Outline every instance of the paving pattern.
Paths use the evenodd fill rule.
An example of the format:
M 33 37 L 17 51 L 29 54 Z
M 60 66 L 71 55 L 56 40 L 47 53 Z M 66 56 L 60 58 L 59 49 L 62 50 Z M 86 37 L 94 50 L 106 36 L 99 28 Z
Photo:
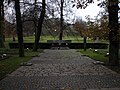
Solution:
M 120 75 L 113 71 L 109 69 L 102 65 L 98 64 L 99 65 L 92 63 L 96 61 L 82 55 L 74 50 L 44 50 L 44 52 L 39 55 L 40 56 L 35 57 L 28 62 L 29 63 L 33 63 L 33 65 L 29 66 L 22 66 L 12 73 L 7 76 L 7 77 L 0 81 L 0 90 L 120 90 Z

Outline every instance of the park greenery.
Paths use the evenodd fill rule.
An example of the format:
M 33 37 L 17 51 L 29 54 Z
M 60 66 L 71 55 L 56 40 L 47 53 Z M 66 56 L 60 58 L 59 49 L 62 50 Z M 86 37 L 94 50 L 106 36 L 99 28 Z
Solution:
M 93 43 L 97 40 L 101 42 L 104 42 L 109 44 L 109 48 L 106 50 L 100 50 L 105 53 L 109 51 L 109 56 L 105 58 L 103 54 L 96 54 L 94 53 L 90 55 L 99 55 L 92 58 L 98 59 L 95 58 L 100 58 L 97 60 L 107 61 L 109 65 L 114 66 L 119 66 L 119 40 L 120 36 L 119 32 L 118 15 L 119 8 L 118 5 L 118 0 L 106 0 L 97 5 L 105 9 L 96 16 L 97 17 L 93 20 L 90 16 L 86 16 L 87 21 L 83 21 L 83 20 L 79 18 L 71 22 L 70 18 L 64 19 L 66 18 L 64 17 L 68 15 L 73 12 L 67 7 L 70 7 L 80 9 L 85 9 L 89 4 L 94 2 L 94 0 L 41 0 L 43 1 L 35 0 L 0 0 L 0 51 L 1 59 L 2 59 L 2 55 L 7 53 L 8 52 L 9 56 L 4 60 L 0 60 L 0 74 L 4 75 L 0 77 L 2 77 L 17 68 L 22 61 L 21 60 L 21 58 L 25 58 L 22 60 L 26 61 L 30 59 L 33 55 L 29 54 L 31 53 L 35 54 L 35 55 L 39 53 L 33 51 L 39 51 L 38 44 L 40 42 L 47 42 L 47 40 L 72 40 L 72 42 L 80 43 L 81 42 L 85 43 L 89 42 L 93 42 Z M 18 50 L 13 50 L 8 47 L 8 42 L 17 42 L 19 46 Z M 24 42 L 30 42 L 34 43 L 34 45 L 33 50 L 28 50 L 24 49 Z M 87 55 L 91 53 L 91 51 L 86 50 L 88 51 L 80 51 L 83 53 L 87 53 Z M 9 71 L 10 67 L 12 67 L 11 70 L 10 69 Z M 63 13 L 66 12 L 65 14 Z
M 7 55 L 3 58 L 0 58 L 0 79 L 4 78 L 7 75 L 12 72 L 16 69 L 19 68 L 21 63 L 29 61 L 29 60 L 35 56 L 36 56 L 40 53 L 44 51 L 42 49 L 38 49 L 38 51 L 37 52 L 33 52 L 32 49 L 30 49 L 26 48 L 25 51 L 25 57 L 18 57 L 18 53 L 19 53 L 18 49 L 10 49 L 8 45 L 8 43 L 12 42 L 17 42 L 17 38 L 16 36 L 16 41 L 13 41 L 12 38 L 12 37 L 10 38 L 6 38 L 5 42 L 6 40 L 5 44 L 4 42 L 6 48 L 1 48 L 0 51 L 0 55 L 6 54 Z M 108 60 L 109 60 L 108 56 L 106 56 L 106 52 L 107 53 L 110 51 L 107 49 L 93 49 L 89 48 L 89 50 L 88 48 L 85 52 L 84 49 L 77 49 L 76 51 L 80 52 L 81 54 L 91 58 L 97 61 L 100 61 L 105 63 L 106 66 L 108 64 Z M 77 39 L 73 36 L 69 37 L 65 36 L 63 38 L 64 40 L 71 39 L 73 43 L 74 42 L 77 43 L 81 43 L 83 42 L 83 38 L 80 37 L 80 35 Z M 47 42 L 47 39 L 54 40 L 55 40 L 57 39 L 51 36 L 42 36 L 41 38 L 41 42 Z M 33 43 L 35 38 L 33 37 L 35 36 L 30 36 L 28 37 L 23 37 L 25 43 L 26 42 L 31 42 Z M 120 70 L 120 68 L 118 67 L 116 67 L 112 68 L 114 67 L 110 68 L 113 69 L 115 71 L 119 72 Z M 95 42 L 94 40 L 89 38 L 88 40 L 87 38 L 87 43 L 90 43 Z M 109 42 L 105 40 L 103 40 L 100 42 L 107 43 Z M 95 50 L 98 50 L 98 52 L 95 52 Z
M 76 50 L 81 53 L 82 53 L 82 55 L 92 58 L 93 60 L 103 62 L 102 64 L 114 71 L 118 73 L 120 73 L 120 66 L 113 66 L 115 67 L 111 66 L 108 65 L 109 61 L 109 56 L 106 54 L 110 51 L 107 49 L 89 49 L 86 51 L 82 50 L 84 49 L 78 49 L 80 50 Z M 120 53 L 119 54 L 119 62 L 120 60 Z M 118 51 L 120 52 L 120 50 Z M 96 51 L 97 51 L 97 52 L 96 53 Z
M 19 51 L 16 49 L 11 49 L 13 50 L 9 49 L 0 49 L 0 54 L 4 56 L 1 58 L 0 59 L 0 80 L 12 72 L 18 68 L 19 68 L 22 63 L 25 63 L 35 56 L 36 56 L 41 52 L 44 50 L 40 49 L 36 52 L 31 51 L 33 50 L 26 49 L 25 51 L 25 55 L 27 56 L 23 57 L 18 57 L 18 55 Z

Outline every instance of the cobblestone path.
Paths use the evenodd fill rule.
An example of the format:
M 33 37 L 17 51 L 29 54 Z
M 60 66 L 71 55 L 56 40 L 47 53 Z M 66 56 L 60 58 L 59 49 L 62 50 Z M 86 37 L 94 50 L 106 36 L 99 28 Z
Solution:
M 43 54 L 42 52 L 38 57 L 35 57 L 28 62 L 34 64 L 31 66 L 22 66 L 12 73 L 7 76 L 7 77 L 0 81 L 0 90 L 120 90 L 120 75 L 103 66 L 104 65 L 96 65 L 92 63 L 95 61 L 87 57 L 83 56 L 78 52 L 77 52 L 74 50 L 45 50 Z

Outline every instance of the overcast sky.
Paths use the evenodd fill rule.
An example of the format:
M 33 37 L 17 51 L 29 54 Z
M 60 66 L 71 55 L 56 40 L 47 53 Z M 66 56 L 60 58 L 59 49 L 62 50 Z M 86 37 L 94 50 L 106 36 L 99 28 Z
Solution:
M 85 21 L 86 21 L 86 16 L 88 16 L 89 14 L 90 18 L 94 19 L 99 13 L 99 12 L 103 10 L 103 9 L 98 6 L 98 2 L 99 3 L 104 0 L 100 0 L 99 2 L 96 0 L 94 0 L 94 3 L 90 4 L 84 9 L 79 9 L 81 8 L 77 9 L 76 7 L 72 8 L 72 4 L 70 7 L 67 8 L 71 8 L 74 14 L 70 13 L 66 16 L 64 18 L 65 20 L 66 18 L 68 22 L 74 23 L 76 19 L 81 19 Z M 65 12 L 63 13 L 65 14 Z
M 75 18 L 83 18 L 81 19 L 86 20 L 85 17 L 85 16 L 90 15 L 91 18 L 93 18 L 98 15 L 99 11 L 100 13 L 101 8 L 98 6 L 96 5 L 100 2 L 97 2 L 97 0 L 94 0 L 94 3 L 93 4 L 89 4 L 89 6 L 84 9 L 76 9 L 76 7 L 72 8 L 72 6 L 72 5 L 68 8 L 71 8 L 73 9 L 74 15 L 72 13 L 68 13 L 70 14 L 68 15 L 64 18 L 68 17 L 69 21 L 71 18 L 71 20 Z M 9 10 L 8 8 L 9 13 L 13 13 L 11 11 L 13 10 L 9 8 Z M 58 16 L 60 16 L 59 14 Z
M 96 18 L 94 17 L 98 15 L 98 14 L 102 9 L 98 6 L 97 6 L 99 2 L 97 2 L 97 0 L 95 0 L 95 2 L 94 3 L 89 5 L 86 9 L 77 9 L 75 10 L 76 14 L 78 17 L 82 17 L 83 20 L 85 20 L 85 16 L 90 15 L 91 18 Z

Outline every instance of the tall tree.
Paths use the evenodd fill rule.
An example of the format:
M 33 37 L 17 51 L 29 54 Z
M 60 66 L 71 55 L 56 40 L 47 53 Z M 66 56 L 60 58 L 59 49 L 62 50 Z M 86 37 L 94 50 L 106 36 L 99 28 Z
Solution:
M 36 22 L 37 18 L 38 14 L 37 16 L 37 9 L 36 11 L 37 7 L 37 0 L 35 0 L 34 5 L 35 3 L 34 8 L 34 21 L 35 31 L 34 29 L 35 35 L 35 39 L 36 37 L 37 25 L 37 20 Z
M 44 20 L 45 14 L 45 10 L 46 2 L 45 4 L 46 0 L 42 0 L 42 8 L 40 16 L 39 16 L 37 29 L 35 37 L 34 48 L 33 46 L 33 51 L 37 51 L 40 38 L 40 37 L 42 30 L 42 25 Z
M 72 21 L 71 15 L 73 17 L 74 16 L 73 9 L 71 6 L 71 3 L 73 3 L 69 0 L 47 0 L 50 2 L 47 2 L 47 4 L 51 10 L 50 9 L 51 13 L 50 17 L 55 18 L 59 18 L 60 20 L 59 27 L 58 32 L 59 30 L 59 40 L 62 40 L 63 34 L 65 32 L 64 28 L 65 30 L 64 26 L 64 22 L 67 22 Z
M 86 25 L 87 26 L 86 22 L 81 19 L 77 19 L 74 25 L 74 29 L 79 32 L 79 33 L 81 37 L 86 37 L 84 36 L 89 37 L 85 34 L 89 33 L 85 31 L 87 31 Z
M 4 43 L 3 34 L 3 28 L 4 26 L 3 27 L 4 17 L 4 9 L 3 11 L 4 5 L 3 4 L 4 0 L 0 0 L 0 47 L 4 47 Z
M 106 0 L 101 3 L 101 7 L 105 5 L 104 4 L 107 6 L 108 4 L 108 8 L 106 9 L 108 9 L 109 17 L 109 43 L 110 41 L 109 50 L 109 65 L 116 66 L 120 65 L 119 64 L 119 37 L 120 39 L 119 35 L 119 31 L 118 16 L 118 12 L 119 8 L 118 4 L 119 0 Z M 87 3 L 91 3 L 95 0 L 84 0 L 86 1 L 82 0 L 74 0 L 73 2 L 76 2 L 77 1 L 77 8 L 84 8 L 83 1 L 85 5 L 86 8 L 88 5 Z
M 60 11 L 61 11 L 60 18 L 60 33 L 59 40 L 62 40 L 63 34 L 63 6 L 64 0 L 61 0 L 61 4 Z
M 118 21 L 118 8 L 119 10 L 118 4 L 118 0 L 108 0 L 109 2 L 108 10 L 109 16 L 109 40 L 110 44 L 109 49 L 109 55 L 110 53 L 109 58 L 109 64 L 113 66 L 118 66 L 119 64 L 119 59 L 118 57 L 119 53 L 118 55 L 119 51 L 119 38 L 118 34 L 119 36 L 118 32 L 119 34 L 118 30 L 119 32 Z
M 19 51 L 19 57 L 24 57 L 24 51 L 23 38 L 23 31 L 21 18 L 20 5 L 19 0 L 15 0 L 15 6 L 16 16 L 17 30 L 18 39 Z

